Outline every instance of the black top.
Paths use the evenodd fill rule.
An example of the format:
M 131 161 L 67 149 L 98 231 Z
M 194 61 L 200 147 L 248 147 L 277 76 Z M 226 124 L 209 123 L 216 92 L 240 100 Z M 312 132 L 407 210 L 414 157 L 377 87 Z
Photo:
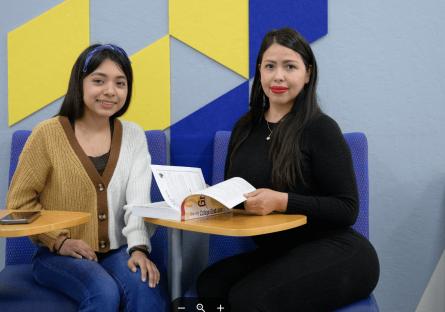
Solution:
M 106 167 L 110 154 L 111 147 L 110 150 L 106 153 L 97 157 L 89 156 L 88 156 L 91 161 L 101 177 Z M 114 123 L 110 118 L 110 125 L 111 139 L 112 139 L 114 127 Z M 75 133 L 75 124 L 74 120 L 70 119 L 69 120 L 72 128 Z
M 306 185 L 297 180 L 296 185 L 287 189 L 288 195 L 288 204 L 286 213 L 295 214 L 302 214 L 307 216 L 307 224 L 296 228 L 280 232 L 252 237 L 258 247 L 288 248 L 339 228 L 353 225 L 358 217 L 359 207 L 359 199 L 357 186 L 350 149 L 335 121 L 326 115 L 322 115 L 307 125 L 301 137 L 299 144 L 303 159 L 306 165 L 303 174 Z M 270 133 L 264 117 L 239 148 L 233 158 L 229 169 L 229 160 L 234 146 L 233 137 L 230 139 L 226 161 L 225 174 L 225 180 L 234 177 L 242 177 L 256 188 L 266 188 L 275 190 L 271 179 L 272 163 L 269 159 L 269 150 L 272 142 L 265 139 Z M 269 122 L 269 127 L 273 130 L 275 124 Z M 235 208 L 244 209 L 243 203 Z M 234 130 L 239 125 L 235 123 Z M 272 141 L 274 133 L 271 137 Z

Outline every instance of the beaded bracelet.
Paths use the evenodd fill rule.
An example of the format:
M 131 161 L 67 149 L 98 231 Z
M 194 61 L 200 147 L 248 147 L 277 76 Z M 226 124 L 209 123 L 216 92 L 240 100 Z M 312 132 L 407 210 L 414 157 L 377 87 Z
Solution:
M 57 254 L 58 255 L 60 255 L 59 251 L 60 251 L 63 245 L 67 239 L 71 239 L 68 237 L 66 237 L 62 242 L 60 245 L 58 251 L 56 248 Z

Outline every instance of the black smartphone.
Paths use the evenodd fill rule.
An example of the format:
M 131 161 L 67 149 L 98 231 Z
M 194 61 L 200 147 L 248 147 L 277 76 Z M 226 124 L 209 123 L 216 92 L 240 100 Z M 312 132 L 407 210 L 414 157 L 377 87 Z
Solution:
M 41 212 L 39 211 L 15 211 L 10 213 L 1 219 L 0 220 L 0 224 L 25 224 L 30 223 L 38 217 L 40 216 Z

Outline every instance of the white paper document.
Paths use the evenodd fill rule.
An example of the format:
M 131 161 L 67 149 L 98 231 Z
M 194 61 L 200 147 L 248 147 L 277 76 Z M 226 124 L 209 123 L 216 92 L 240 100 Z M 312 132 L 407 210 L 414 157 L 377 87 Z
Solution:
M 206 185 L 200 168 L 172 166 L 152 165 L 151 168 L 161 193 L 168 206 L 179 210 L 184 199 L 196 192 L 206 188 Z
M 247 199 L 242 195 L 256 190 L 253 186 L 242 178 L 233 178 L 215 185 L 211 187 L 207 188 L 200 168 L 152 165 L 151 168 L 161 193 L 165 201 L 151 204 L 135 206 L 133 208 L 133 214 L 137 216 L 166 219 L 175 220 L 185 220 L 222 213 L 230 212 L 232 208 Z

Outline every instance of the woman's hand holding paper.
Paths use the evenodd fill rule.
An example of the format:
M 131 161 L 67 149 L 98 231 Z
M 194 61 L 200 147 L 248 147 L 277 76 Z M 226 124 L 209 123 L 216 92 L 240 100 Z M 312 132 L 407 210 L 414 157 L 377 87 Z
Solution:
M 244 206 L 246 210 L 254 214 L 261 215 L 266 215 L 274 211 L 281 212 L 285 212 L 287 207 L 288 194 L 267 189 L 258 189 L 254 191 L 243 195 L 248 199 L 244 202 Z

